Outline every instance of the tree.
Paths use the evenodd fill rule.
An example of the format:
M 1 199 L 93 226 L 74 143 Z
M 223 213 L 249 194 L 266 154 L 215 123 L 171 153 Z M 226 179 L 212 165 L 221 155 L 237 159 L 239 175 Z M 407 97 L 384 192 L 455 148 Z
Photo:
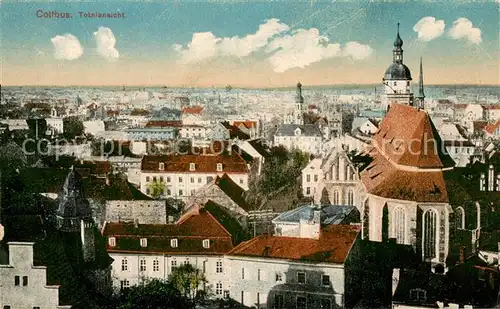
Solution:
M 66 139 L 73 139 L 78 136 L 80 136 L 84 134 L 84 129 L 83 122 L 78 119 L 79 118 L 75 116 L 71 116 L 63 119 L 63 128 L 64 134 L 63 134 Z
M 162 181 L 153 180 L 149 186 L 150 194 L 154 199 L 158 198 L 164 193 L 165 183 Z
M 194 308 L 194 307 L 191 301 L 181 295 L 179 291 L 170 283 L 165 280 L 157 279 L 152 279 L 131 287 L 122 291 L 121 295 L 115 300 L 110 301 L 115 309 L 134 309 L 138 308 L 145 309 L 161 309 Z
M 205 285 L 207 281 L 203 273 L 198 269 L 194 267 L 190 264 L 186 264 L 179 267 L 176 267 L 169 276 L 168 280 L 173 286 L 176 289 L 180 292 L 183 297 L 189 300 L 194 304 L 195 304 L 203 300 L 207 293 L 207 290 L 205 289 Z M 201 290 L 200 287 L 204 287 Z

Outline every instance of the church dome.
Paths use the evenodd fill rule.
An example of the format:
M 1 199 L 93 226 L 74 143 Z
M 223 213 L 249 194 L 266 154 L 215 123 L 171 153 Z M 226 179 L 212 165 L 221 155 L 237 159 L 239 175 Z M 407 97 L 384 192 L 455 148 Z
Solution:
M 411 73 L 408 67 L 402 63 L 396 62 L 395 62 L 389 66 L 386 71 L 384 75 L 384 80 L 412 80 Z

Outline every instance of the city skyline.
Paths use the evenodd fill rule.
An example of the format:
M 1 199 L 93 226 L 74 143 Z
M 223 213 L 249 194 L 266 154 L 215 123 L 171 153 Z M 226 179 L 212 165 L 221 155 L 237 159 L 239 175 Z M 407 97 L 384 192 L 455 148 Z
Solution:
M 404 42 L 404 62 L 412 70 L 413 83 L 418 79 L 418 58 L 423 57 L 425 84 L 466 84 L 499 85 L 498 43 L 498 2 L 456 3 L 449 1 L 434 3 L 327 2 L 313 1 L 296 3 L 282 2 L 269 3 L 255 2 L 155 2 L 142 5 L 128 2 L 58 3 L 33 2 L 21 3 L 8 1 L 2 3 L 2 20 L 5 28 L 2 33 L 1 78 L 2 85 L 114 86 L 165 85 L 175 87 L 221 87 L 268 88 L 292 86 L 298 81 L 310 86 L 344 85 L 355 84 L 364 85 L 379 84 L 386 68 L 392 61 L 392 50 L 396 32 L 396 23 L 401 22 L 400 34 Z M 88 17 L 95 12 L 110 13 L 110 18 Z

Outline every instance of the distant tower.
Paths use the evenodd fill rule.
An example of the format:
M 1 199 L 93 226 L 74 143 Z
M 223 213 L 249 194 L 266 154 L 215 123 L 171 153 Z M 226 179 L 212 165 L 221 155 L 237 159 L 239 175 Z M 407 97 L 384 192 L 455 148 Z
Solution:
M 72 167 L 69 172 L 65 181 L 62 194 L 59 201 L 59 205 L 56 214 L 56 226 L 58 230 L 67 233 L 75 233 L 80 234 L 83 256 L 85 263 L 95 259 L 95 236 L 94 232 L 95 228 L 92 216 L 92 211 L 88 202 L 83 193 L 83 185 L 81 177 Z
M 300 82 L 298 82 L 297 85 L 295 101 L 294 118 L 294 124 L 301 125 L 305 124 L 304 123 L 303 115 L 304 111 L 303 107 L 304 99 L 302 95 L 302 86 Z
M 391 103 L 398 103 L 413 106 L 413 95 L 410 86 L 410 81 L 412 80 L 411 73 L 407 66 L 403 64 L 403 51 L 402 47 L 403 43 L 399 33 L 399 24 L 398 22 L 397 31 L 397 36 L 394 42 L 393 57 L 393 62 L 387 69 L 383 78 L 383 82 L 385 91 L 382 102 L 382 103 L 387 111 Z
M 419 76 L 418 93 L 416 97 L 415 104 L 416 102 L 416 107 L 420 109 L 424 109 L 425 105 L 424 104 L 425 95 L 424 93 L 423 74 L 422 58 L 420 58 L 420 69 Z

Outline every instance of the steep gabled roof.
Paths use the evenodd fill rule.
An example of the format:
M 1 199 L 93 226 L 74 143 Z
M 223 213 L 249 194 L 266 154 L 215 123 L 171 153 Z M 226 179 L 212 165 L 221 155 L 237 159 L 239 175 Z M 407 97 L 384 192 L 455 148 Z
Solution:
M 393 162 L 397 164 L 421 168 L 435 168 L 452 167 L 454 163 L 450 156 L 446 153 L 441 139 L 429 116 L 426 112 L 416 109 L 410 106 L 398 104 L 392 104 L 389 111 L 380 124 L 378 132 L 373 136 L 373 142 L 377 145 L 381 152 Z
M 220 177 L 218 176 L 215 180 L 215 184 L 232 200 L 239 206 L 246 211 L 253 210 L 253 209 L 246 201 L 244 197 L 245 190 L 244 190 L 237 184 L 226 174 Z
M 210 212 L 203 208 L 200 208 L 185 215 L 175 224 L 140 224 L 136 226 L 132 223 L 107 223 L 104 228 L 103 235 L 116 237 L 116 246 L 112 247 L 108 245 L 107 250 L 111 252 L 153 253 L 172 254 L 223 254 L 228 252 L 233 247 L 230 233 L 220 224 Z M 147 247 L 141 247 L 140 245 L 140 238 L 147 238 Z M 206 239 L 210 239 L 210 247 L 204 249 L 202 241 Z M 178 239 L 178 246 L 173 248 L 169 242 L 173 239 Z

